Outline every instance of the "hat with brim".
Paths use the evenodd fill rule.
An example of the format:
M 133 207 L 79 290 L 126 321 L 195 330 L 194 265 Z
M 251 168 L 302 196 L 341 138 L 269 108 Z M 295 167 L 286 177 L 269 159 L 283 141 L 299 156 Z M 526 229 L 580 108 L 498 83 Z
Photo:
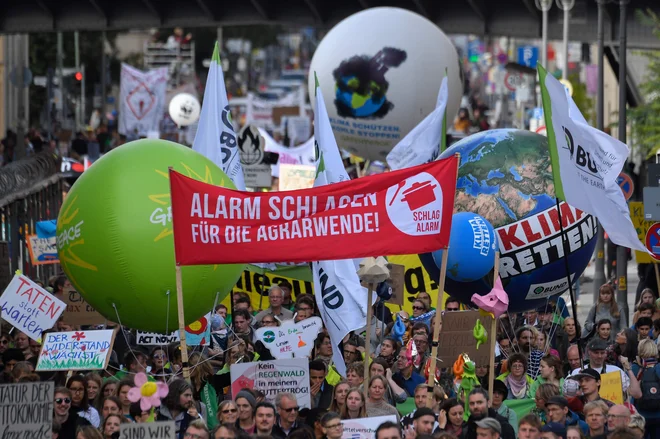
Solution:
M 586 368 L 579 371 L 579 372 L 568 377 L 570 379 L 580 381 L 585 378 L 589 378 L 593 379 L 597 381 L 601 381 L 601 377 L 600 373 L 595 370 L 590 368 Z

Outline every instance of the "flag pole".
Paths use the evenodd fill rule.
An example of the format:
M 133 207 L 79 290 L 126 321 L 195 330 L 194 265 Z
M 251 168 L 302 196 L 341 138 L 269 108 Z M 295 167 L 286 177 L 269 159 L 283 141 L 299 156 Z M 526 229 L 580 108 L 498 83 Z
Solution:
M 177 303 L 178 321 L 180 337 L 180 344 L 182 363 L 182 373 L 185 380 L 189 383 L 191 382 L 189 368 L 189 362 L 186 339 L 184 309 L 183 300 L 182 281 L 181 268 L 177 260 L 176 253 L 176 245 L 174 245 L 175 269 L 175 276 L 177 296 Z M 170 198 L 171 200 L 172 186 L 171 176 L 174 171 L 172 166 L 168 167 L 170 188 Z M 172 225 L 174 231 L 174 218 L 172 218 Z
M 570 250 L 568 244 L 568 239 L 564 231 L 563 223 L 563 219 L 561 211 L 559 198 L 556 195 L 556 207 L 559 219 L 560 230 L 563 246 L 563 256 L 569 292 L 572 307 L 573 317 L 577 323 L 577 308 L 576 299 L 570 275 L 570 268 L 568 258 L 568 253 Z M 581 369 L 583 366 L 583 351 L 580 343 L 578 342 L 577 344 Z M 577 334 L 578 338 L 579 334 Z
M 491 320 L 490 337 L 490 351 L 494 354 L 490 357 L 489 368 L 488 386 L 489 397 L 490 402 L 493 400 L 493 396 L 495 373 L 495 362 L 494 355 L 496 343 L 496 326 L 497 320 L 493 315 Z M 493 289 L 496 283 L 499 276 L 499 263 L 500 255 L 498 250 L 495 254 L 494 268 L 493 283 Z
M 431 354 L 428 381 L 428 405 L 430 409 L 433 405 L 433 394 L 436 366 L 438 351 L 438 343 L 440 328 L 442 325 L 442 314 L 444 310 L 444 303 L 443 299 L 449 248 L 449 246 L 443 250 L 438 286 L 437 307 L 436 305 L 435 323 L 433 333 L 432 349 Z
M 368 388 L 370 363 L 369 361 L 370 355 L 371 331 L 371 322 L 373 315 L 373 309 L 372 302 L 374 285 L 371 281 L 368 285 L 367 305 L 368 303 L 367 312 L 367 323 L 366 328 L 365 347 L 364 370 L 364 381 Z

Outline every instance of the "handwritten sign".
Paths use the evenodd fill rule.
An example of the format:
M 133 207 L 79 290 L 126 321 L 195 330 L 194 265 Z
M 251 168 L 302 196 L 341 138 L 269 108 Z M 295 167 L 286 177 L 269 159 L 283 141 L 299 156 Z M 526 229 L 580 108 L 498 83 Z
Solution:
M 116 334 L 116 330 L 88 330 L 86 331 L 78 331 L 51 333 L 46 333 L 42 341 L 42 349 L 37 364 L 36 371 L 81 370 L 96 370 L 105 369 L 109 360 Z
M 51 438 L 53 417 L 54 393 L 55 386 L 53 382 L 32 382 L 28 383 L 6 384 L 0 385 L 0 438 L 24 438 L 47 439 Z
M 277 394 L 283 392 L 290 392 L 297 396 L 297 406 L 311 408 L 308 358 L 300 358 L 298 359 L 281 359 L 261 362 L 239 363 L 230 365 L 231 389 L 234 396 L 242 389 L 247 388 L 262 391 L 266 400 L 274 404 Z
M 350 419 L 342 420 L 343 430 L 342 439 L 374 439 L 376 436 L 376 429 L 383 423 L 389 421 L 397 423 L 397 418 L 393 414 L 388 416 L 384 416 L 365 418 Z
M 72 289 L 64 292 L 64 300 L 66 304 L 66 310 L 63 317 L 64 322 L 74 326 L 77 325 L 96 325 L 105 323 L 108 320 L 99 313 L 75 290 Z
M 165 439 L 176 439 L 176 427 L 174 421 L 157 421 L 159 422 L 141 423 L 122 423 L 120 426 L 120 439 L 150 439 L 154 438 Z
M 608 372 L 610 373 L 601 374 L 601 385 L 599 390 L 599 394 L 602 398 L 618 404 L 623 404 L 623 392 L 621 375 L 621 371 Z
M 314 341 L 324 325 L 320 317 L 312 317 L 296 323 L 292 320 L 284 321 L 280 327 L 264 327 L 257 329 L 256 334 L 257 339 L 262 341 L 274 357 L 280 359 L 296 357 L 301 358 L 309 356 L 314 345 Z
M 491 322 L 491 316 L 485 317 L 480 315 L 478 311 L 453 311 L 444 313 L 441 330 L 439 338 L 438 357 L 443 363 L 445 367 L 451 367 L 461 353 L 467 353 L 470 359 L 475 362 L 475 366 L 488 366 L 492 360 L 494 354 L 491 350 L 490 338 L 488 343 L 481 344 L 478 350 L 476 347 L 476 341 L 473 335 L 473 328 L 479 319 L 487 332 L 489 338 L 495 334 L 490 334 Z
M 185 327 L 187 345 L 192 346 L 206 346 L 210 344 L 211 314 L 210 313 Z M 168 335 L 151 332 L 147 332 L 137 331 L 137 345 L 162 345 L 180 341 L 179 331 L 177 330 Z
M 179 331 L 173 331 L 170 335 L 166 335 L 153 332 L 136 331 L 136 345 L 163 345 L 180 341 Z
M 59 263 L 58 253 L 57 255 L 56 237 L 41 238 L 36 235 L 28 235 L 27 240 L 30 257 L 33 265 L 42 265 Z
M 308 165 L 280 164 L 279 181 L 279 191 L 285 191 L 310 188 L 314 186 L 314 182 L 316 175 L 316 169 L 314 166 Z
M 2 318 L 27 335 L 36 342 L 41 336 L 42 332 L 53 327 L 65 308 L 65 304 L 25 276 L 16 274 L 0 298 L 1 314 Z

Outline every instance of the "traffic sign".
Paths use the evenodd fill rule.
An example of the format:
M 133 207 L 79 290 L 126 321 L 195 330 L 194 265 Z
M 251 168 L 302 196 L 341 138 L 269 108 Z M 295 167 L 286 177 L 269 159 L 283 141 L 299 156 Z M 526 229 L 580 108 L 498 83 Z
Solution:
M 628 174 L 621 172 L 616 180 L 623 193 L 627 202 L 632 196 L 634 191 L 634 184 L 632 178 Z
M 507 72 L 504 78 L 504 84 L 508 90 L 513 92 L 517 90 L 523 83 L 523 79 L 521 74 L 516 72 Z
M 518 64 L 520 64 L 531 68 L 536 69 L 539 56 L 539 48 L 532 46 L 522 46 L 518 48 Z
M 660 260 L 660 223 L 654 223 L 648 230 L 645 239 L 645 245 L 647 249 L 651 252 L 654 259 Z

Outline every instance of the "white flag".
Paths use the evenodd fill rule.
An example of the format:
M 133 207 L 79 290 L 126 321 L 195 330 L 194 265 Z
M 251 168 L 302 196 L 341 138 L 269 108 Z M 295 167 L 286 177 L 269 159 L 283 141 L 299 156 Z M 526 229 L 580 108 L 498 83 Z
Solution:
M 346 377 L 346 366 L 339 345 L 348 333 L 364 327 L 366 322 L 368 305 L 367 301 L 368 295 L 367 289 L 361 286 L 354 260 L 338 260 L 313 262 L 313 273 L 315 297 L 319 311 L 330 336 L 333 349 L 333 361 L 339 374 Z M 316 102 L 314 116 L 317 175 L 314 187 L 350 180 L 345 169 L 332 131 L 321 91 L 317 80 L 316 87 Z
M 242 169 L 236 135 L 232 123 L 219 53 L 219 48 L 216 42 L 210 66 L 196 135 L 193 144 L 193 149 L 210 159 L 228 175 L 238 190 L 245 190 L 244 176 Z
M 147 136 L 149 132 L 159 131 L 164 112 L 167 111 L 165 105 L 168 76 L 168 67 L 154 69 L 144 72 L 122 62 L 120 81 L 120 94 L 119 133 L 130 136 L 136 132 L 140 136 Z
M 445 135 L 444 122 L 448 97 L 448 93 L 447 76 L 442 81 L 437 100 L 436 108 L 428 115 L 395 146 L 386 157 L 386 161 L 392 170 L 396 170 L 410 167 L 430 162 L 436 159 L 440 153 L 441 141 Z
M 624 195 L 616 181 L 630 152 L 627 145 L 588 124 L 563 85 L 539 65 L 538 67 L 552 167 L 556 197 L 574 207 L 597 217 L 609 237 L 615 244 L 641 251 L 648 251 L 639 240 L 629 215 L 629 211 Z

